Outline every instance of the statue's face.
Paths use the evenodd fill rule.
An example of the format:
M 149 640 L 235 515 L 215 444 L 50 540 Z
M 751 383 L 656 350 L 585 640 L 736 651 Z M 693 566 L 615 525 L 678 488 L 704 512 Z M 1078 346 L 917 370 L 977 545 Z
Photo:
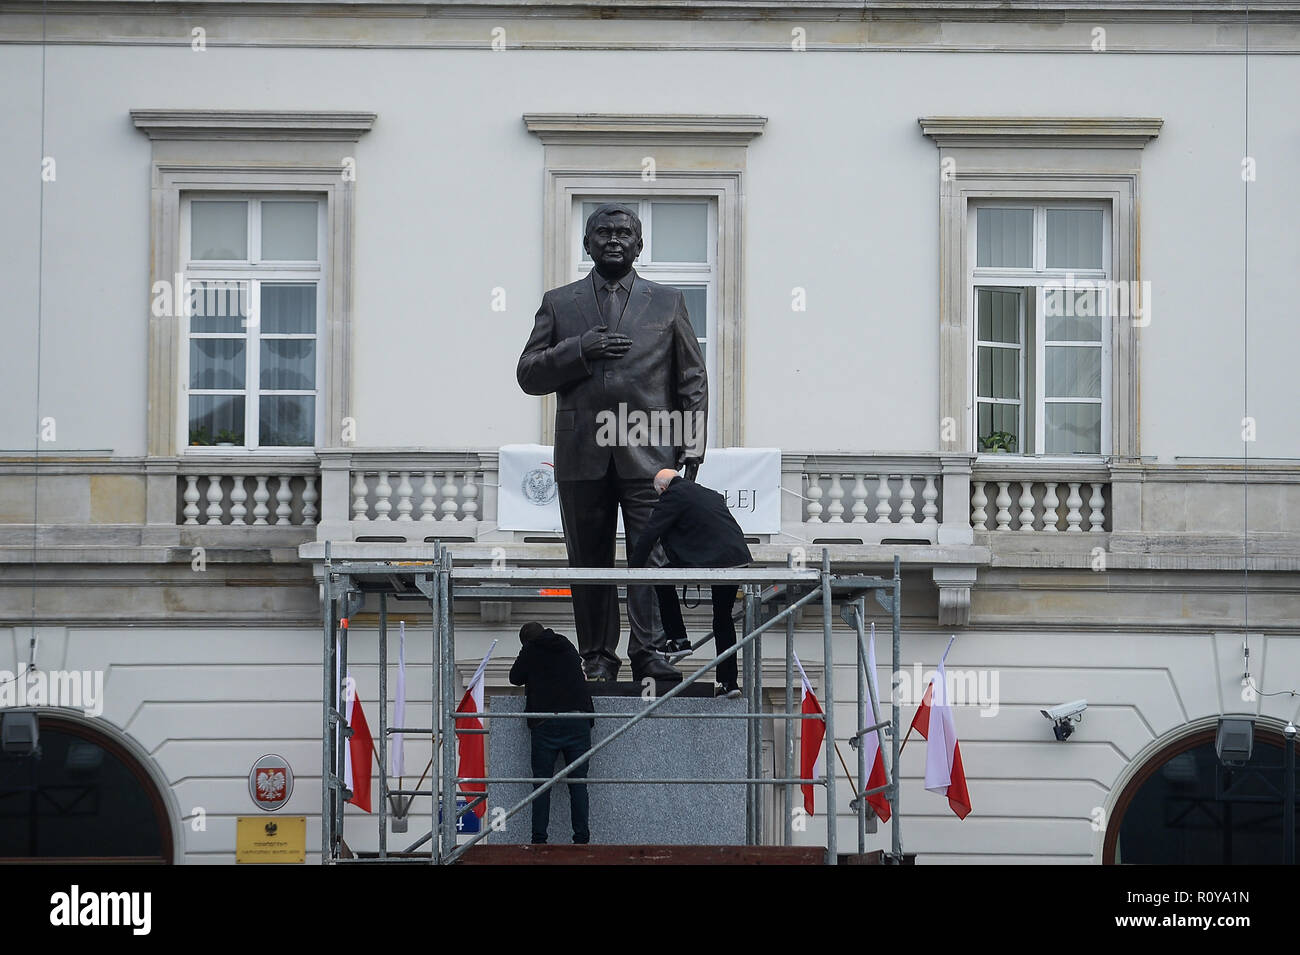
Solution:
M 596 219 L 590 232 L 584 238 L 584 247 L 602 274 L 622 275 L 629 269 L 642 250 L 643 244 L 631 217 L 624 213 L 603 214 Z

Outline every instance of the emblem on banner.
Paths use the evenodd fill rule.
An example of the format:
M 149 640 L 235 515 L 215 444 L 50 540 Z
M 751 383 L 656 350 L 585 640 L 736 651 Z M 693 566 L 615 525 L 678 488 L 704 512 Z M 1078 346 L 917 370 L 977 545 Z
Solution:
M 534 505 L 540 507 L 548 506 L 555 500 L 558 490 L 553 471 L 553 466 L 548 462 L 543 462 L 544 466 L 532 469 L 526 472 L 521 483 L 521 491 L 525 498 Z

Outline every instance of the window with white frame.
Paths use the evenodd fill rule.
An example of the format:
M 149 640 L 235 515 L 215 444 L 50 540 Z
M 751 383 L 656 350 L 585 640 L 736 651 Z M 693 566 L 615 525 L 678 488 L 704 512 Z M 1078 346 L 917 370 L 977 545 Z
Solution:
M 324 325 L 326 234 L 324 198 L 308 194 L 197 194 L 184 194 L 181 204 L 181 259 L 187 306 L 181 316 L 179 444 L 191 451 L 208 446 L 251 451 L 313 448 L 319 443 L 321 420 L 320 390 L 324 368 L 321 340 Z
M 671 286 L 682 291 L 690 319 L 706 363 L 709 385 L 708 439 L 710 446 L 716 444 L 717 394 L 717 312 L 718 308 L 717 205 L 713 198 L 671 197 L 657 195 L 653 197 L 574 197 L 570 252 L 572 280 L 578 280 L 590 272 L 593 262 L 582 246 L 586 218 L 603 203 L 618 201 L 636 208 L 642 224 L 643 249 L 634 266 L 638 274 L 650 281 Z
M 970 289 L 973 339 L 973 399 L 976 451 L 1043 455 L 1103 455 L 1110 451 L 1110 310 L 1112 287 L 1107 265 L 1111 260 L 1110 208 L 1106 203 L 989 201 L 969 204 Z

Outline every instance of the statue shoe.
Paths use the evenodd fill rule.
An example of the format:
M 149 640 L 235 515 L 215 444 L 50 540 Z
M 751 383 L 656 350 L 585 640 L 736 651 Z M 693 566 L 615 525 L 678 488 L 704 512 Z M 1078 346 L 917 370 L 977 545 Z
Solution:
M 613 682 L 616 677 L 616 673 L 609 668 L 596 664 L 586 664 L 584 667 L 586 678 L 588 682 Z
M 657 681 L 670 682 L 679 682 L 682 678 L 681 672 L 657 654 L 637 662 L 633 669 L 633 680 L 639 683 L 648 677 Z

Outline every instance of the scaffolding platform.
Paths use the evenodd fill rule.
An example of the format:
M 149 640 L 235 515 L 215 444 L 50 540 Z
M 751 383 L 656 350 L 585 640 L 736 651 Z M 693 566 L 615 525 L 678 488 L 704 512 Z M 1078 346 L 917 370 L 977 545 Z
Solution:
M 823 865 L 825 860 L 824 848 L 813 846 L 680 845 L 524 845 L 476 845 L 459 860 L 462 865 L 801 865 Z
M 894 556 L 892 577 L 833 573 L 828 550 L 822 549 L 820 567 L 778 566 L 716 569 L 524 567 L 493 565 L 455 566 L 451 550 L 438 542 L 397 559 L 332 559 L 328 540 L 323 562 L 322 863 L 355 862 L 446 864 L 499 857 L 535 847 L 484 844 L 492 834 L 644 721 L 732 718 L 743 727 L 744 776 L 713 779 L 646 774 L 637 766 L 629 778 L 588 778 L 589 787 L 667 786 L 678 787 L 729 785 L 743 792 L 743 846 L 565 846 L 625 859 L 633 849 L 670 854 L 686 863 L 691 853 L 724 853 L 734 864 L 757 864 L 757 860 L 797 859 L 811 851 L 825 864 L 839 864 L 836 824 L 827 826 L 825 848 L 793 846 L 794 808 L 779 825 L 764 826 L 763 786 L 782 787 L 785 807 L 795 807 L 797 786 L 821 787 L 823 808 L 836 803 L 836 704 L 856 703 L 856 729 L 845 735 L 857 754 L 855 771 L 844 766 L 854 797 L 849 806 L 856 820 L 858 853 L 863 859 L 871 812 L 865 797 L 883 791 L 892 805 L 890 862 L 903 862 L 898 779 L 900 709 L 897 694 L 885 719 L 870 669 L 865 634 L 866 601 L 870 597 L 892 616 L 892 660 L 901 660 L 901 562 Z M 685 665 L 681 682 L 658 689 L 648 705 L 619 707 L 618 722 L 583 754 L 548 778 L 460 775 L 455 741 L 473 733 L 487 736 L 490 754 L 493 727 L 503 721 L 558 717 L 563 714 L 492 711 L 469 714 L 458 710 L 464 689 L 457 674 L 455 607 L 462 601 L 538 600 L 539 596 L 566 596 L 574 583 L 618 585 L 621 597 L 628 585 L 735 584 L 744 593 L 736 644 L 705 663 Z M 344 756 L 351 731 L 343 714 L 348 660 L 348 619 L 362 608 L 370 594 L 379 596 L 377 763 L 379 768 L 378 853 L 351 853 L 344 840 L 344 807 L 352 795 L 345 785 Z M 388 599 L 427 601 L 433 622 L 432 727 L 390 726 L 388 711 Z M 794 655 L 795 616 L 815 603 L 821 610 L 823 682 L 819 692 L 821 713 L 804 713 Z M 739 656 L 743 713 L 672 712 L 669 701 L 690 696 L 697 683 L 710 687 L 718 663 Z M 387 773 L 387 742 L 394 733 L 430 737 L 436 749 L 425 788 L 395 789 Z M 431 799 L 433 828 L 404 847 L 388 847 L 388 808 L 391 797 Z M 762 637 L 784 624 L 784 708 L 764 711 Z M 795 733 L 805 719 L 824 724 L 822 775 L 805 779 L 795 768 Z M 836 695 L 834 606 L 852 632 L 857 691 L 852 698 Z M 488 800 L 483 790 L 500 784 L 524 786 L 510 807 L 489 805 L 493 822 L 471 836 L 459 834 L 461 818 Z M 763 775 L 761 720 L 784 723 L 786 744 L 773 777 Z M 886 785 L 868 790 L 864 738 L 878 732 L 885 755 Z M 774 831 L 783 845 L 762 845 L 765 833 Z

